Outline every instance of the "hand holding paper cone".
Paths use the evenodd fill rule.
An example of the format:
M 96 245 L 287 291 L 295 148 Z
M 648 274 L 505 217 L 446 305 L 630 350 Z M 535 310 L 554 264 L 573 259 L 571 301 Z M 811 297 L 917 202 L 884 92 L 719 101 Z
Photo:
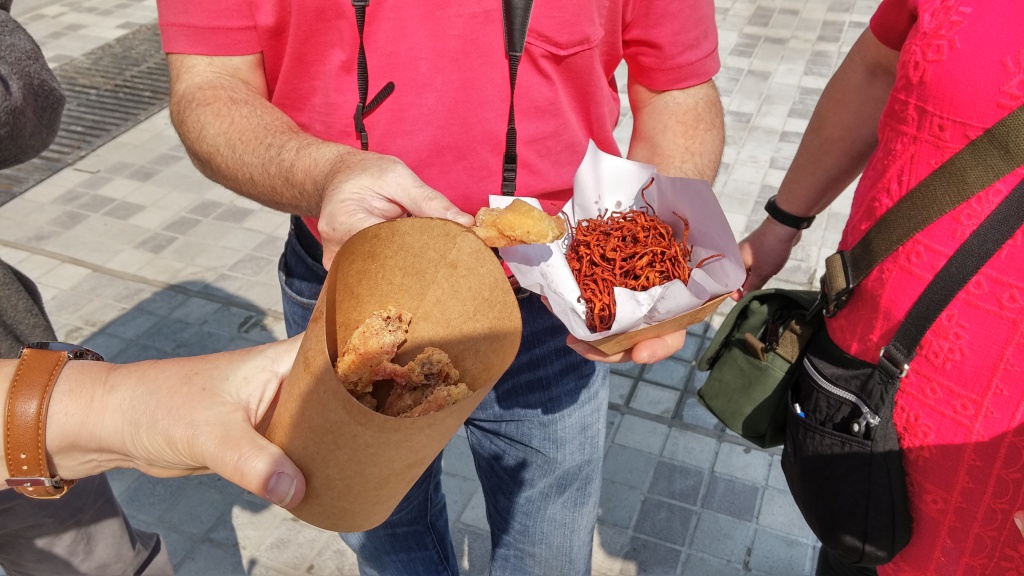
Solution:
M 522 328 L 518 304 L 499 261 L 490 250 L 470 229 L 444 219 L 404 218 L 371 226 L 353 236 L 338 252 L 305 333 L 296 363 L 282 388 L 280 400 L 266 435 L 300 467 L 307 481 L 306 497 L 292 512 L 303 521 L 328 530 L 356 533 L 383 523 L 417 479 L 510 365 L 518 349 Z M 443 350 L 460 373 L 458 379 L 472 394 L 439 412 L 413 418 L 393 418 L 366 408 L 349 391 L 336 374 L 335 364 L 358 327 L 388 306 L 410 314 L 405 343 L 398 348 L 392 363 L 404 367 L 428 348 Z

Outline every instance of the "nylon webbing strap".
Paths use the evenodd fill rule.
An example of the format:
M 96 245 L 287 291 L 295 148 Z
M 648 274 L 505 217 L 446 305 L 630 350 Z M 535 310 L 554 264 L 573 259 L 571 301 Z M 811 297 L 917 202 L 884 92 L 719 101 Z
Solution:
M 964 202 L 1024 164 L 1024 105 L 1010 113 L 956 153 L 920 182 L 885 213 L 850 250 L 833 254 L 826 259 L 826 273 L 822 280 L 822 288 L 829 300 L 829 305 L 839 302 L 879 264 L 907 240 Z
M 390 81 L 368 102 L 368 70 L 363 39 L 363 34 L 366 10 L 370 0 L 352 0 L 358 32 L 359 44 L 357 59 L 357 80 L 359 95 L 359 101 L 356 106 L 354 117 L 355 130 L 360 139 L 361 149 L 368 150 L 368 136 L 364 121 L 386 98 L 392 94 L 395 88 L 394 83 Z
M 533 0 L 502 0 L 502 6 L 504 25 L 505 46 L 509 64 L 510 94 L 509 112 L 506 136 L 506 144 L 503 160 L 502 181 L 501 190 L 503 195 L 511 196 L 515 195 L 518 158 L 516 149 L 517 139 L 514 112 L 514 95 L 518 66 L 525 47 L 525 41 L 532 8 Z
M 920 342 L 941 313 L 961 290 L 1013 235 L 1024 222 L 1024 180 L 1021 180 L 1016 186 L 968 237 L 942 267 L 915 302 L 890 343 L 883 351 L 880 361 L 880 367 L 888 363 L 888 368 L 900 374 L 913 357 Z

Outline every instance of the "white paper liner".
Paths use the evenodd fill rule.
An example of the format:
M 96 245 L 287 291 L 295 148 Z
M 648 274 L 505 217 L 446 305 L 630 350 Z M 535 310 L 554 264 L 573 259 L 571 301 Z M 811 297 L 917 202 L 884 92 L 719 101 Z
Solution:
M 591 141 L 586 154 L 575 175 L 573 196 L 563 209 L 572 224 L 581 219 L 597 217 L 607 212 L 637 209 L 646 206 L 639 192 L 653 174 L 654 184 L 644 192 L 644 197 L 659 217 L 671 226 L 678 242 L 683 240 L 683 224 L 672 212 L 682 215 L 689 223 L 688 243 L 694 246 L 691 265 L 712 254 L 721 253 L 726 257 L 710 261 L 692 272 L 688 286 L 677 280 L 642 292 L 615 288 L 616 314 L 611 330 L 594 333 L 586 326 L 586 308 L 580 297 L 580 290 L 565 258 L 568 239 L 544 245 L 524 245 L 498 249 L 522 287 L 546 297 L 554 313 L 575 337 L 587 342 L 638 329 L 670 319 L 697 308 L 710 299 L 730 292 L 741 286 L 746 274 L 735 238 L 718 201 L 709 184 L 702 180 L 656 175 L 654 167 L 604 153 Z M 504 196 L 490 196 L 490 207 L 503 207 L 514 199 Z M 533 198 L 519 198 L 539 207 L 539 203 Z

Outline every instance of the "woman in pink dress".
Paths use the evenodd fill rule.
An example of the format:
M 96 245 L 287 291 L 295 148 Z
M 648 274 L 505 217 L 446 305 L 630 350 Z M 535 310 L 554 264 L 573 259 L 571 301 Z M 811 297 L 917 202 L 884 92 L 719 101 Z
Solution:
M 1024 3 L 1020 0 L 882 0 L 869 25 L 824 91 L 776 199 L 777 206 L 798 221 L 823 211 L 859 174 L 860 179 L 839 248 L 848 249 L 904 194 L 965 144 L 1024 103 Z M 1024 575 L 1024 538 L 1014 523 L 1013 513 L 1024 508 L 1024 249 L 1024 236 L 1019 230 L 940 316 L 920 345 L 910 371 L 899 387 L 894 416 L 903 452 L 913 523 L 911 542 L 891 562 L 876 569 L 879 575 Z M 890 341 L 913 302 L 949 256 L 1024 175 L 1020 167 L 908 240 L 858 285 L 844 310 L 826 323 L 829 335 L 847 354 L 876 363 L 880 349 Z M 756 290 L 782 268 L 801 232 L 769 217 L 740 244 L 750 272 L 743 290 Z M 817 574 L 874 574 L 876 570 L 844 566 L 822 548 Z

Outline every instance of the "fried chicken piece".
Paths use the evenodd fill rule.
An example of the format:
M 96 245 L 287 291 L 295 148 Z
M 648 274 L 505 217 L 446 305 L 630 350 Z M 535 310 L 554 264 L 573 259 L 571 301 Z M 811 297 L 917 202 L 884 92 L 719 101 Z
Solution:
M 391 416 L 397 416 L 413 409 L 431 396 L 435 389 L 455 385 L 459 377 L 459 372 L 454 367 L 449 356 L 442 350 L 432 347 L 428 347 L 404 367 L 397 367 L 389 374 L 395 384 L 381 413 Z
M 406 418 L 422 416 L 444 409 L 469 396 L 472 392 L 463 382 L 453 385 L 441 386 L 433 389 L 422 401 L 408 411 L 397 414 L 397 417 Z
M 476 225 L 471 228 L 489 247 L 498 248 L 526 244 L 544 244 L 556 241 L 564 236 L 567 230 L 565 220 L 560 216 L 552 216 L 520 199 L 516 199 L 504 208 L 481 208 L 476 215 Z
M 354 395 L 358 396 L 370 392 L 374 381 L 381 379 L 378 372 L 387 370 L 385 363 L 389 364 L 400 346 L 405 342 L 411 320 L 410 313 L 389 306 L 386 310 L 376 312 L 355 330 L 338 359 L 335 369 L 341 383 Z

